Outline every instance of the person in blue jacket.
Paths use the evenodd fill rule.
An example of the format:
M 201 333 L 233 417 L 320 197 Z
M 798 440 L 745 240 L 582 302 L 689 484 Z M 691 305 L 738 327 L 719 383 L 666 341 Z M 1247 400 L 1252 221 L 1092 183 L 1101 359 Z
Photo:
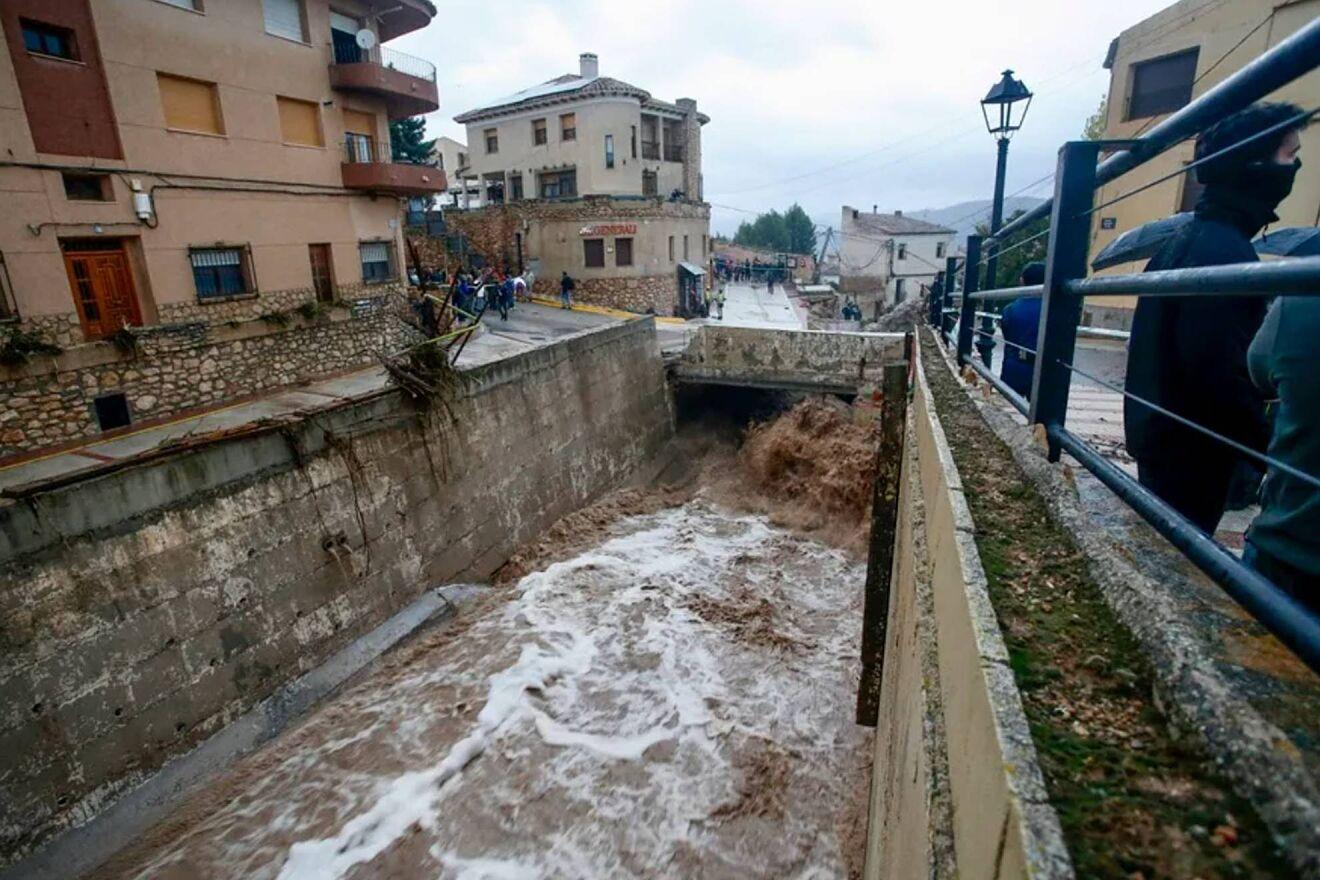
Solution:
M 1001 367 L 1001 379 L 1025 399 L 1030 398 L 1035 356 L 1022 349 L 1034 350 L 1036 346 L 1042 299 L 1038 297 L 1024 297 L 1015 300 L 1004 309 L 1001 318 L 1001 331 L 1006 342 Z M 1020 286 L 1031 286 L 1043 284 L 1045 275 L 1045 266 L 1043 262 L 1032 262 L 1025 267 L 1020 277 Z

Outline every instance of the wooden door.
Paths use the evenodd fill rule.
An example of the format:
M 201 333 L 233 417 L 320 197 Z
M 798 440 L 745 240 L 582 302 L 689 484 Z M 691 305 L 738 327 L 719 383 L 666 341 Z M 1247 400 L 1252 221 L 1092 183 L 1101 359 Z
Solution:
M 331 268 L 331 253 L 329 244 L 309 244 L 309 252 L 313 284 L 319 302 L 330 303 L 334 301 L 334 286 Z
M 126 255 L 122 249 L 115 250 L 66 252 L 65 259 L 73 295 L 85 336 L 89 340 L 101 339 L 112 335 L 125 326 L 140 326 L 142 322 L 140 308 L 129 269 Z

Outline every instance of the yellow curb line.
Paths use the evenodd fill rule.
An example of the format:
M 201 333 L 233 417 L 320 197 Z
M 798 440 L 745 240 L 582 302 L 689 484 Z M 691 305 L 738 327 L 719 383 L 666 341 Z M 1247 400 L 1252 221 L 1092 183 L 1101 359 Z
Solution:
M 574 310 L 603 315 L 628 320 L 646 317 L 646 315 L 585 303 L 575 302 L 571 308 Z M 532 295 L 531 301 L 549 307 L 561 307 L 560 300 Z M 687 319 L 664 316 L 655 316 L 657 322 L 675 324 L 685 324 Z

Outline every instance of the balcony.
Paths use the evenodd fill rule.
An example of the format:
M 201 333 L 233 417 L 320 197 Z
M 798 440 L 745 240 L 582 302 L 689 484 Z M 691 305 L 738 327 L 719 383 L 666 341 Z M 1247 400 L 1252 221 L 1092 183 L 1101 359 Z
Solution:
M 334 63 L 329 66 L 330 81 L 333 88 L 372 95 L 385 99 L 390 119 L 398 119 L 433 112 L 440 107 L 435 66 L 428 61 L 385 47 L 379 47 L 370 51 L 361 49 L 351 40 L 339 39 L 339 32 L 335 32 L 333 44 Z
M 366 136 L 350 134 L 345 139 L 343 162 L 341 166 L 344 187 L 348 189 L 387 193 L 400 196 L 421 196 L 443 192 L 447 189 L 446 175 L 442 170 L 433 166 L 393 162 L 385 149 L 378 146 L 374 140 Z

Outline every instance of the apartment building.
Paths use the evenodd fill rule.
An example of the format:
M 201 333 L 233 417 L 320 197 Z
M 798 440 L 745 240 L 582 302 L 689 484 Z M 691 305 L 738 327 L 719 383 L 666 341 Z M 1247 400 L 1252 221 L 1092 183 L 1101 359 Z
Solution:
M 1215 0 L 1182 0 L 1122 32 L 1110 45 L 1105 64 L 1111 75 L 1104 137 L 1124 140 L 1145 131 L 1208 90 L 1320 15 L 1320 0 Z M 1098 212 L 1094 218 L 1092 254 L 1122 233 L 1156 219 L 1193 208 L 1201 192 L 1193 174 L 1176 176 Z M 1320 222 L 1320 161 L 1320 129 L 1313 125 L 1302 134 L 1303 166 L 1290 197 L 1279 206 L 1280 226 L 1313 226 Z M 1176 171 L 1193 160 L 1193 143 L 1188 140 L 1096 191 L 1097 205 Z M 1129 329 L 1136 298 L 1108 298 L 1087 302 L 1083 321 L 1101 327 Z M 1320 104 L 1320 73 L 1311 72 L 1270 95 L 1270 100 L 1291 101 L 1306 109 Z M 1143 263 L 1120 265 L 1104 271 L 1114 273 L 1139 271 Z
M 492 258 L 518 269 L 530 263 L 538 268 L 540 290 L 552 290 L 563 270 L 577 279 L 581 299 L 661 315 L 683 311 L 678 293 L 704 277 L 709 254 L 709 206 L 702 201 L 701 148 L 702 128 L 709 120 L 690 98 L 668 103 L 627 82 L 600 75 L 597 55 L 581 54 L 577 70 L 454 117 L 467 127 L 470 166 L 462 177 L 477 184 L 486 206 L 478 215 L 454 218 Z
M 0 7 L 0 197 L 7 208 L 0 217 L 0 340 L 5 356 L 0 375 L 0 455 L 31 450 L 371 362 L 375 350 L 399 341 L 398 323 L 385 314 L 389 297 L 401 293 L 401 198 L 445 190 L 444 173 L 435 168 L 391 163 L 388 120 L 439 108 L 434 66 L 380 45 L 391 38 L 426 26 L 436 14 L 429 0 L 395 0 L 386 6 L 353 0 L 223 0 L 6 0 Z M 61 350 L 54 356 L 33 351 L 37 338 Z
M 869 213 L 846 205 L 842 209 L 838 249 L 840 266 L 840 286 L 843 291 L 855 295 L 864 314 L 875 317 L 911 297 L 920 295 L 923 286 L 929 286 L 945 265 L 946 257 L 952 255 L 956 231 L 933 223 L 904 215 L 902 211 L 882 214 L 875 205 Z
M 446 174 L 447 188 L 437 201 L 441 207 L 471 208 L 483 207 L 482 193 L 477 180 L 463 178 L 470 168 L 469 151 L 467 145 L 447 136 L 436 138 L 432 153 L 432 162 Z

